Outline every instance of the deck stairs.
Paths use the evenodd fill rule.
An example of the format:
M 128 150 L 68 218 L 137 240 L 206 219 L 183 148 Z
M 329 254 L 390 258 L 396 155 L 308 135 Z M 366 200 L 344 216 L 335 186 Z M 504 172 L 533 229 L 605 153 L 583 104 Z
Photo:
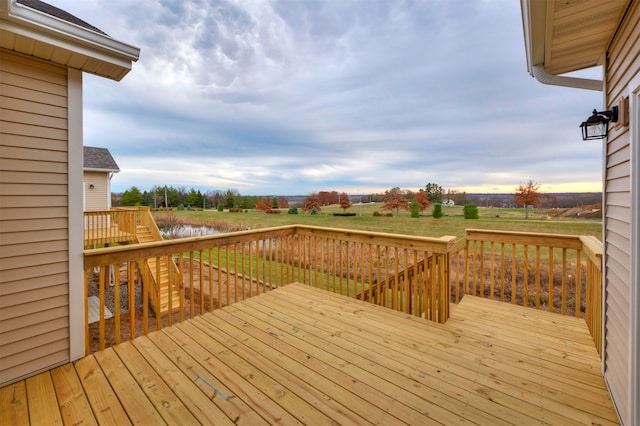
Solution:
M 161 257 L 158 271 L 158 258 L 152 258 L 145 260 L 140 266 L 142 273 L 143 281 L 148 279 L 149 298 L 152 308 L 156 314 L 163 314 L 169 311 L 169 276 L 173 277 L 171 281 L 171 309 L 174 311 L 178 310 L 180 305 L 180 292 L 183 286 L 180 274 L 177 266 L 172 258 Z M 154 235 L 149 226 L 139 225 L 136 228 L 136 236 L 139 243 L 145 243 L 162 240 L 158 236 Z M 158 291 L 159 293 L 159 307 L 158 304 Z

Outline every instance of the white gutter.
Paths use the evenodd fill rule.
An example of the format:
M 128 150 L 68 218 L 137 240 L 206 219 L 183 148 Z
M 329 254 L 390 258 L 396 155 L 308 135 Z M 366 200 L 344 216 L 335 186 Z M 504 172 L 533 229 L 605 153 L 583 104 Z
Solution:
M 552 85 L 598 91 L 603 91 L 604 84 L 602 80 L 587 79 L 554 75 L 547 72 L 544 68 L 544 64 L 532 65 L 530 72 L 537 81 L 543 84 Z

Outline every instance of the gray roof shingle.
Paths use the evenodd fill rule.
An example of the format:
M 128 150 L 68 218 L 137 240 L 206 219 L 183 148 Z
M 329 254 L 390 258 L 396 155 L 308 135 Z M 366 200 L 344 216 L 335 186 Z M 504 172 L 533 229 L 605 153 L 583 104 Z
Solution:
M 84 169 L 100 170 L 116 172 L 120 170 L 117 164 L 111 155 L 107 148 L 90 147 L 86 146 L 83 149 L 83 155 L 84 159 L 83 164 Z
M 65 11 L 39 0 L 18 0 L 16 2 L 25 6 L 39 11 L 71 23 L 96 32 L 106 36 L 108 36 L 108 34 L 84 21 Z

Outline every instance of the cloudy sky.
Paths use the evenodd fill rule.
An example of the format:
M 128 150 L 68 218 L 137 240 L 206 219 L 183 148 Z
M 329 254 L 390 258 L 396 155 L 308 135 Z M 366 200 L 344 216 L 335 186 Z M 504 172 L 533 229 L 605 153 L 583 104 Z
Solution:
M 48 0 L 118 39 L 142 49 L 140 59 L 121 82 L 85 76 L 84 145 L 109 148 L 121 169 L 111 183 L 116 193 L 135 185 L 144 190 L 165 184 L 208 191 L 234 189 L 245 195 L 295 195 L 330 189 L 354 194 L 384 191 L 394 186 L 415 190 L 432 181 L 448 189 L 471 192 L 513 192 L 515 186 L 530 180 L 540 183 L 543 192 L 601 191 L 601 141 L 582 142 L 578 126 L 594 108 L 602 107 L 602 93 L 542 85 L 527 74 L 519 1 L 510 0 L 203 0 Z M 581 75 L 600 79 L 599 68 Z

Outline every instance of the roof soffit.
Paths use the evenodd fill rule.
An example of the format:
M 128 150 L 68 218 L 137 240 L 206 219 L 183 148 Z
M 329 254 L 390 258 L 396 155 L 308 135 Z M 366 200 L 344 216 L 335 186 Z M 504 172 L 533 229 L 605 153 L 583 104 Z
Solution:
M 11 0 L 0 0 L 0 47 L 15 51 L 79 70 L 115 80 L 119 80 L 125 76 L 131 68 L 131 64 L 139 58 L 140 49 L 114 39 L 106 35 L 28 7 Z
M 606 51 L 626 11 L 631 0 L 521 0 L 528 65 L 530 72 L 535 65 L 543 64 L 546 71 L 551 74 L 557 75 L 601 65 Z

